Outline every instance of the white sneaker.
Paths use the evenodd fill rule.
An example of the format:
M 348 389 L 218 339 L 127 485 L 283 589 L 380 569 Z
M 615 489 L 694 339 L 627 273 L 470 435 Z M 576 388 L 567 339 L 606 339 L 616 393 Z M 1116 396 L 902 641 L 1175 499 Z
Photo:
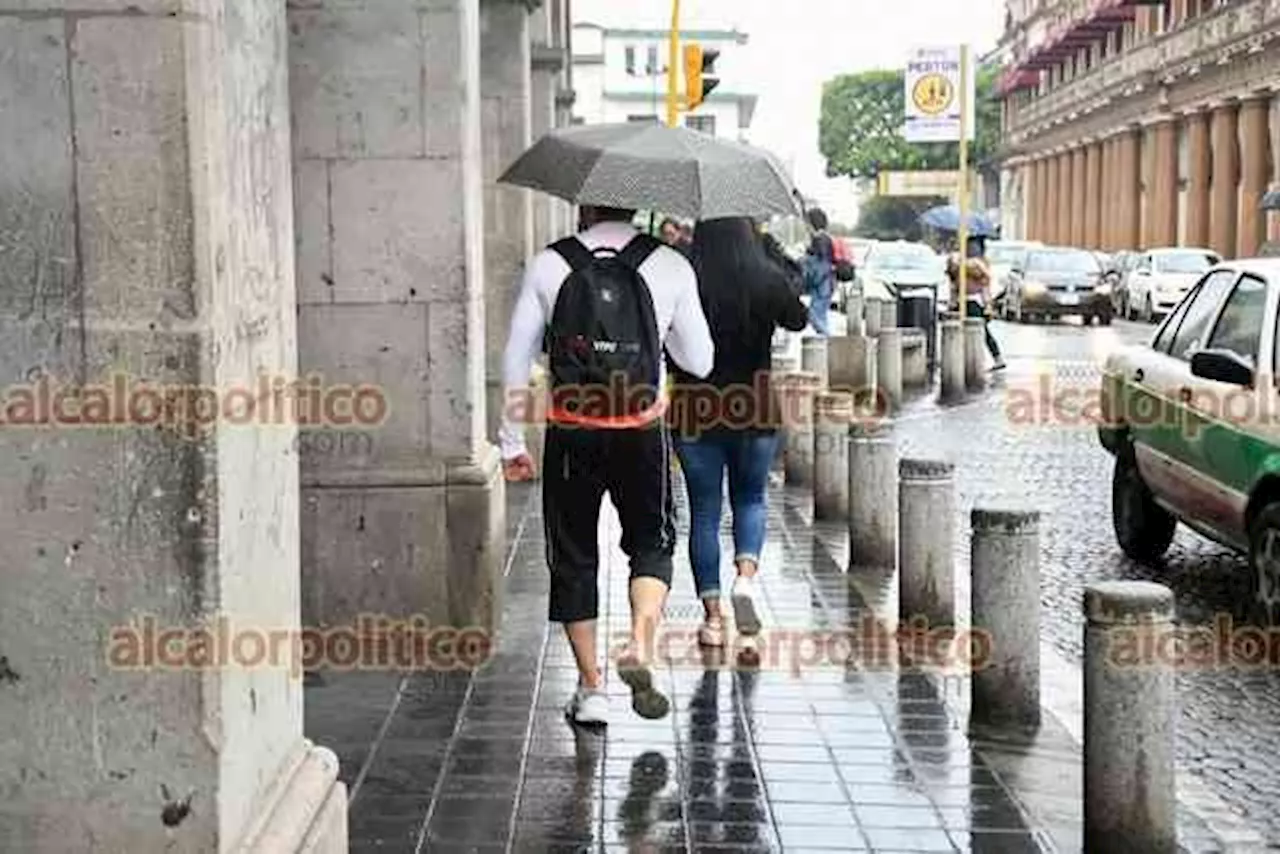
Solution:
M 609 714 L 609 700 L 603 691 L 588 689 L 580 685 L 565 708 L 566 717 L 573 723 L 590 726 L 607 726 Z
M 754 578 L 743 576 L 738 576 L 733 583 L 731 598 L 734 614 L 735 625 L 738 633 L 746 635 L 754 635 L 760 633 L 761 623 L 759 614 L 758 595 Z
M 704 620 L 698 631 L 698 641 L 701 646 L 712 648 L 720 648 L 725 645 L 723 620 Z

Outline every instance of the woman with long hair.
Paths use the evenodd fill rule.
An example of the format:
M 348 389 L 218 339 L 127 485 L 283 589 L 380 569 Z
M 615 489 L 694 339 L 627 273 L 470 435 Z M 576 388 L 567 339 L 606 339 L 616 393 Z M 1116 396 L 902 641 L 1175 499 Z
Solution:
M 773 335 L 778 326 L 797 332 L 806 327 L 809 315 L 786 270 L 769 258 L 763 241 L 750 218 L 730 218 L 701 221 L 695 231 L 690 257 L 698 275 L 701 300 L 715 344 L 715 366 L 707 379 L 699 380 L 674 370 L 673 435 L 687 488 L 691 517 L 690 558 L 705 617 L 698 636 L 704 646 L 721 647 L 725 641 L 721 596 L 719 531 L 726 474 L 733 519 L 736 576 L 731 594 L 736 630 L 745 635 L 757 634 L 761 628 L 755 579 L 765 538 L 767 477 L 778 450 L 776 407 L 769 386 Z

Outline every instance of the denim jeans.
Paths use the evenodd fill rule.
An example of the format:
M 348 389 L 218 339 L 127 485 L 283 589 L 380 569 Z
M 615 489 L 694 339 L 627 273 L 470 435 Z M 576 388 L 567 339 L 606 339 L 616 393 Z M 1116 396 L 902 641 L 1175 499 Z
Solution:
M 766 493 L 769 472 L 778 448 L 778 434 L 754 434 L 725 432 L 704 435 L 695 440 L 676 438 L 676 449 L 686 483 L 691 515 L 690 554 L 698 596 L 704 599 L 718 596 L 720 592 L 720 527 L 725 475 L 727 469 L 736 560 L 748 559 L 758 564 L 764 544 L 767 518 Z
M 809 308 L 810 323 L 815 331 L 820 335 L 825 336 L 829 335 L 829 325 L 828 320 L 833 292 L 833 288 L 830 284 L 816 290 L 811 296 Z

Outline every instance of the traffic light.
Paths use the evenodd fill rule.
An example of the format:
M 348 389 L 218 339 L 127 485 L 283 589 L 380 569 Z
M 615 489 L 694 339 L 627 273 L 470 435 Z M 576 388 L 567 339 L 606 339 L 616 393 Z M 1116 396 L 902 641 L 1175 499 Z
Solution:
M 720 53 L 719 49 L 704 49 L 700 44 L 692 43 L 684 46 L 684 57 L 686 92 L 686 109 L 692 111 L 702 104 L 706 98 L 719 84 L 719 79 L 714 76 L 714 65 Z

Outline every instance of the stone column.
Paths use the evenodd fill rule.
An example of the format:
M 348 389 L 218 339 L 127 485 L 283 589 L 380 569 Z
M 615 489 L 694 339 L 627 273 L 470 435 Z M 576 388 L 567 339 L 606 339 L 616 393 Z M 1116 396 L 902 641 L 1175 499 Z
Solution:
M 484 206 L 484 278 L 486 354 L 486 407 L 488 436 L 495 436 L 502 412 L 502 359 L 510 320 L 524 267 L 535 251 L 533 192 L 496 183 L 499 176 L 532 143 L 532 62 L 528 7 L 523 3 L 500 0 L 480 0 L 481 101 L 481 141 Z
M 1141 190 L 1140 161 L 1141 133 L 1140 128 L 1133 126 L 1122 131 L 1117 143 L 1117 204 L 1119 215 L 1116 231 L 1120 250 L 1137 250 L 1142 242 L 1141 231 L 1141 211 L 1140 200 Z
M 1210 221 L 1210 247 L 1225 257 L 1232 257 L 1236 250 L 1236 234 L 1239 195 L 1238 191 L 1239 175 L 1237 128 L 1237 117 L 1238 105 L 1233 102 L 1216 104 L 1213 108 L 1211 133 L 1212 141 L 1212 175 Z
M 1079 145 L 1071 153 L 1071 172 L 1072 176 L 1071 191 L 1071 213 L 1070 242 L 1072 246 L 1080 247 L 1085 245 L 1086 209 L 1087 198 L 1086 163 L 1086 153 L 1084 145 Z
M 1040 232 L 1040 213 L 1039 208 L 1042 198 L 1042 194 L 1040 185 L 1041 165 L 1039 159 L 1033 159 L 1028 162 L 1027 169 L 1026 192 L 1025 201 L 1027 216 L 1025 239 L 1037 239 Z
M 482 192 L 479 12 L 476 0 L 381 0 L 375 3 L 297 7 L 289 11 L 298 249 L 300 360 L 304 371 L 321 373 L 328 382 L 374 383 L 386 397 L 387 416 L 359 453 L 319 455 L 303 460 L 303 613 L 308 624 L 346 625 L 363 613 L 423 617 L 438 625 L 492 627 L 497 615 L 504 541 L 504 488 L 497 452 L 485 440 L 484 328 L 484 202 Z
M 1085 204 L 1084 245 L 1091 248 L 1099 248 L 1101 244 L 1101 225 L 1100 221 L 1101 209 L 1101 143 L 1092 139 L 1087 145 L 1085 155 Z
M 1116 248 L 1114 229 L 1116 198 L 1114 189 L 1115 183 L 1115 141 L 1113 137 L 1107 137 L 1101 141 L 1101 172 L 1099 202 L 1100 236 L 1099 243 L 1104 250 L 1111 251 Z
M 298 377 L 285 6 L 276 0 L 209 0 L 181 5 L 102 0 L 90 6 L 35 0 L 0 11 L 0 357 L 10 395 L 55 395 L 52 412 L 37 404 L 26 429 L 0 430 L 0 486 L 7 531 L 0 548 L 0 851 L 51 854 L 66 852 L 252 852 L 347 851 L 346 794 L 333 753 L 303 739 L 301 663 L 291 642 L 299 638 L 298 433 L 287 389 Z M 164 397 L 182 405 L 166 413 Z
M 1148 126 L 1146 140 L 1152 147 L 1152 155 L 1146 159 L 1148 171 L 1146 182 L 1148 198 L 1145 222 L 1145 244 L 1149 247 L 1166 247 L 1177 245 L 1177 126 L 1170 116 L 1165 116 Z
M 1186 246 L 1203 248 L 1209 246 L 1210 178 L 1211 160 L 1209 130 L 1209 114 L 1203 110 L 1195 110 L 1187 114 L 1185 119 L 1188 139 L 1188 171 L 1186 213 Z
M 1050 154 L 1045 154 L 1040 161 L 1040 182 L 1041 194 L 1039 223 L 1040 227 L 1036 239 L 1046 242 L 1050 242 L 1055 222 L 1054 211 L 1056 196 L 1055 184 L 1056 166 L 1055 158 Z
M 1280 189 L 1280 99 L 1273 91 L 1269 108 L 1269 137 L 1271 157 L 1271 171 L 1269 177 L 1270 182 L 1269 189 Z M 1267 229 L 1268 239 L 1273 241 L 1280 240 L 1280 212 L 1274 211 L 1267 211 Z
M 1073 183 L 1071 167 L 1072 163 L 1072 154 L 1068 150 L 1059 154 L 1057 158 L 1057 177 L 1055 189 L 1055 223 L 1053 243 L 1069 243 L 1071 230 L 1072 192 Z
M 1241 178 L 1239 201 L 1236 255 L 1241 258 L 1254 256 L 1266 238 L 1265 217 L 1259 206 L 1266 191 L 1269 172 L 1269 101 L 1261 95 L 1256 95 L 1242 102 L 1239 120 L 1240 162 Z
M 556 45 L 557 35 L 554 29 L 557 25 L 545 3 L 532 11 L 530 19 L 531 86 L 530 90 L 531 116 L 530 139 L 534 142 L 557 126 L 556 94 L 561 73 L 565 65 L 565 51 Z M 556 213 L 553 207 L 558 201 L 546 194 L 533 192 L 531 201 L 533 221 L 533 247 L 539 249 L 564 236 L 558 229 L 555 222 Z

